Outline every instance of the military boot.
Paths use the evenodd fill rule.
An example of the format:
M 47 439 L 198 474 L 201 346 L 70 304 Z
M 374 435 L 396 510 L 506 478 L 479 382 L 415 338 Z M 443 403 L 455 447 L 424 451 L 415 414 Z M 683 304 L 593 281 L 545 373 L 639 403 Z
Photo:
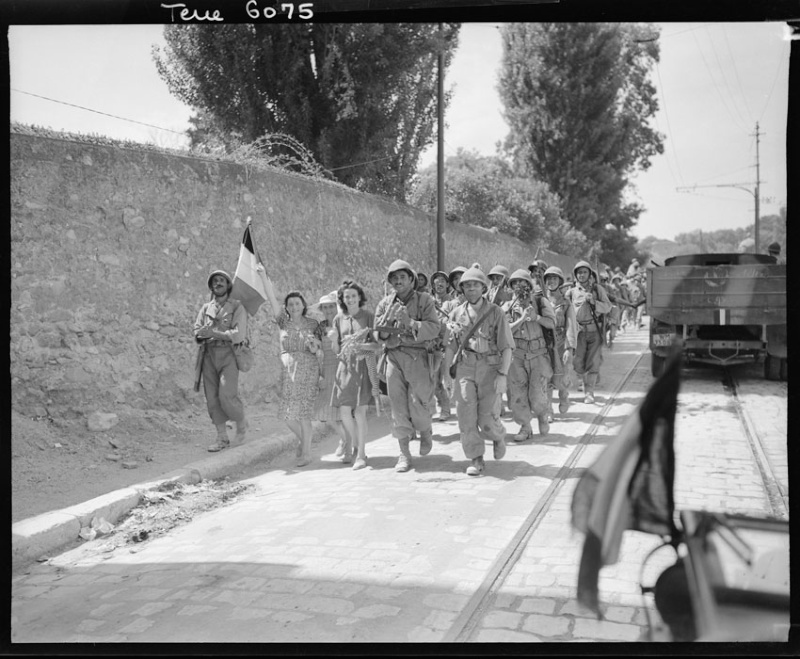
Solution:
M 419 452 L 420 456 L 424 456 L 430 453 L 432 449 L 433 444 L 432 439 L 432 431 L 422 431 L 420 434 L 420 443 Z
M 208 447 L 208 452 L 217 452 L 227 448 L 231 445 L 227 433 L 227 428 L 225 423 L 216 425 L 217 431 L 217 438 L 216 442 Z
M 238 446 L 244 442 L 249 424 L 244 417 L 240 422 L 236 422 L 236 431 L 234 439 L 233 444 Z
M 405 437 L 398 440 L 401 454 L 395 467 L 395 471 L 400 472 L 407 472 L 411 467 L 411 456 L 409 446 L 410 437 Z

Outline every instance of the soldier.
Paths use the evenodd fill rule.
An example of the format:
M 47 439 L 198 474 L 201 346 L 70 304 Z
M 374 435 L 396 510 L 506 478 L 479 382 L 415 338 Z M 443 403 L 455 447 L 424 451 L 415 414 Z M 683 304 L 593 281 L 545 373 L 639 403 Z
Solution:
M 613 343 L 615 339 L 617 330 L 620 324 L 621 310 L 622 305 L 618 304 L 618 300 L 621 296 L 619 289 L 613 279 L 610 279 L 608 272 L 603 272 L 600 277 L 600 283 L 606 290 L 609 300 L 612 305 L 612 309 L 607 315 L 604 329 L 605 335 L 605 344 L 610 350 L 613 346 Z
M 392 414 L 393 434 L 398 440 L 401 453 L 395 468 L 399 472 L 407 472 L 411 467 L 410 443 L 419 434 L 421 456 L 427 455 L 432 447 L 431 405 L 437 367 L 433 345 L 441 330 L 434 302 L 430 295 L 415 290 L 416 274 L 406 261 L 396 260 L 389 267 L 386 278 L 395 290 L 380 301 L 375 312 L 375 336 L 384 348 L 387 388 Z
M 456 362 L 455 389 L 458 421 L 462 445 L 465 455 L 471 462 L 466 471 L 467 475 L 478 476 L 484 472 L 485 439 L 492 441 L 494 460 L 502 459 L 506 452 L 504 428 L 498 415 L 497 397 L 505 391 L 514 347 L 514 340 L 505 315 L 500 307 L 483 298 L 489 287 L 488 278 L 479 268 L 470 268 L 461 276 L 460 287 L 467 301 L 458 305 L 449 315 L 450 338 L 445 353 L 444 385 L 450 390 L 455 386 L 449 372 L 449 364 Z
M 448 280 L 452 293 L 451 292 L 452 299 L 447 301 L 442 304 L 442 308 L 445 314 L 449 315 L 449 314 L 454 308 L 463 303 L 466 299 L 461 291 L 459 284 L 461 277 L 467 269 L 462 266 L 455 266 L 450 272 L 448 276 Z
M 573 362 L 577 341 L 577 324 L 574 307 L 564 294 L 566 288 L 564 275 L 562 270 L 555 266 L 551 266 L 544 272 L 544 281 L 548 299 L 552 306 L 556 317 L 555 328 L 555 355 L 561 359 L 554 359 L 551 395 L 554 388 L 558 391 L 559 405 L 559 412 L 564 415 L 570 407 L 569 392 L 570 381 L 569 374 Z
M 528 268 L 528 270 L 534 283 L 534 293 L 544 294 L 541 287 L 542 278 L 549 265 L 541 259 L 536 259 Z
M 587 261 L 579 261 L 573 268 L 575 285 L 567 291 L 565 295 L 575 307 L 578 332 L 574 362 L 574 370 L 583 381 L 584 402 L 590 404 L 595 402 L 594 393 L 602 360 L 603 331 L 600 316 L 611 311 L 611 304 L 604 289 L 596 283 L 595 273 Z
M 443 357 L 445 339 L 447 330 L 446 326 L 447 314 L 443 309 L 444 304 L 452 300 L 452 296 L 447 292 L 448 286 L 448 274 L 438 270 L 430 277 L 434 293 L 433 297 L 438 317 L 442 328 L 440 332 L 437 348 Z M 451 401 L 448 393 L 444 387 L 442 379 L 443 359 L 437 370 L 434 396 L 439 406 L 440 412 L 438 420 L 442 422 L 448 421 L 451 416 Z
M 512 296 L 507 287 L 509 272 L 505 266 L 500 265 L 496 265 L 489 271 L 488 276 L 490 283 L 490 287 L 487 295 L 487 299 L 495 304 L 502 307 L 504 303 L 510 300 Z
M 537 417 L 539 434 L 545 437 L 549 432 L 549 401 L 548 386 L 554 371 L 543 329 L 554 331 L 556 319 L 552 306 L 546 297 L 533 294 L 533 281 L 528 271 L 520 268 L 512 274 L 509 280 L 514 296 L 503 308 L 510 325 L 515 344 L 508 382 L 509 388 L 508 399 L 513 418 L 520 426 L 520 430 L 513 438 L 515 442 L 527 441 L 533 434 L 531 419 Z
M 237 366 L 233 347 L 247 340 L 247 311 L 239 301 L 228 298 L 232 287 L 231 277 L 223 270 L 216 270 L 209 275 L 207 283 L 212 295 L 211 301 L 205 303 L 198 314 L 194 326 L 195 340 L 200 346 L 202 376 L 208 412 L 217 430 L 217 441 L 208 447 L 208 452 L 217 452 L 230 446 L 226 424 L 229 419 L 236 423 L 235 444 L 244 442 L 247 425 L 243 405 L 238 392 L 239 370 Z

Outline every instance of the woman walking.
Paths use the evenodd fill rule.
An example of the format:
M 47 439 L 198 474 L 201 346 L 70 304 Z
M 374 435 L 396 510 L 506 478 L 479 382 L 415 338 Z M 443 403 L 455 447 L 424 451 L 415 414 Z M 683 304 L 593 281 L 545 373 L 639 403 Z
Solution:
M 336 290 L 324 296 L 318 301 L 318 309 L 324 317 L 320 324 L 322 332 L 322 371 L 320 377 L 320 388 L 316 408 L 316 419 L 333 427 L 340 439 L 335 455 L 346 464 L 352 462 L 352 439 L 348 436 L 341 418 L 340 408 L 332 407 L 331 403 L 337 367 L 339 362 L 338 357 L 332 346 L 331 339 L 328 335 L 333 326 L 333 321 L 338 311 Z
M 300 441 L 296 466 L 301 467 L 308 465 L 311 460 L 312 419 L 315 414 L 315 407 L 318 394 L 322 355 L 321 327 L 317 320 L 307 317 L 307 303 L 299 291 L 292 291 L 287 294 L 282 305 L 277 301 L 271 281 L 266 275 L 262 265 L 256 266 L 272 306 L 274 319 L 280 330 L 281 359 L 283 367 L 281 381 L 281 397 L 279 405 L 278 417 L 284 420 Z
M 353 464 L 353 470 L 364 469 L 367 465 L 367 458 L 365 450 L 367 427 L 367 412 L 368 406 L 373 397 L 372 386 L 365 357 L 370 352 L 374 353 L 377 347 L 371 331 L 374 320 L 373 313 L 363 308 L 366 301 L 366 296 L 361 286 L 352 280 L 345 280 L 339 288 L 337 294 L 340 311 L 333 321 L 333 327 L 329 334 L 333 350 L 337 353 L 339 358 L 331 401 L 332 406 L 340 409 L 340 417 L 349 436 L 355 439 L 355 460 Z

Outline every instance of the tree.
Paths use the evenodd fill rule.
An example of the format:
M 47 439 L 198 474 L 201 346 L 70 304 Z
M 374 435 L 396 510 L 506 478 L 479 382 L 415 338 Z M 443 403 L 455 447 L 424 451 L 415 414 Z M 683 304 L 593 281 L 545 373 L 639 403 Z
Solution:
M 445 216 L 448 220 L 495 229 L 526 242 L 562 253 L 577 256 L 589 248 L 585 236 L 571 227 L 562 219 L 559 200 L 544 183 L 525 178 L 515 177 L 508 163 L 501 158 L 481 156 L 475 152 L 459 149 L 456 155 L 447 158 L 445 164 Z M 428 212 L 435 212 L 437 208 L 437 167 L 433 165 L 421 171 L 410 196 L 410 203 Z
M 570 225 L 601 245 L 601 259 L 609 261 L 635 251 L 635 239 L 628 234 L 643 208 L 624 199 L 632 172 L 648 169 L 652 157 L 663 152 L 663 138 L 646 123 L 657 111 L 656 91 L 649 78 L 649 67 L 659 59 L 658 41 L 652 29 L 639 24 L 517 23 L 503 27 L 504 52 L 499 87 L 510 130 L 505 146 L 518 172 L 548 183 L 551 190 L 561 197 L 564 216 Z M 608 223 L 618 230 L 608 231 Z
M 448 67 L 457 44 L 459 24 L 444 24 L 442 31 L 434 24 L 232 24 L 228 25 L 165 25 L 166 48 L 163 53 L 157 47 L 152 54 L 158 71 L 171 93 L 197 111 L 190 134 L 194 145 L 208 143 L 229 148 L 240 142 L 252 142 L 269 133 L 284 133 L 305 145 L 333 176 L 347 186 L 404 200 L 421 151 L 432 142 L 437 114 L 437 61 L 440 50 Z

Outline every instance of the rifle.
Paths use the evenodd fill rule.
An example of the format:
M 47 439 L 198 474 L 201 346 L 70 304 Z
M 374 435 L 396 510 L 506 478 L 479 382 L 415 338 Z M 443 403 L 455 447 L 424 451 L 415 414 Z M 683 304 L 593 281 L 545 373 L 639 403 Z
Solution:
M 194 391 L 199 393 L 200 387 L 200 383 L 202 379 L 202 368 L 207 347 L 207 343 L 205 340 L 199 345 L 195 364 L 194 385 Z

